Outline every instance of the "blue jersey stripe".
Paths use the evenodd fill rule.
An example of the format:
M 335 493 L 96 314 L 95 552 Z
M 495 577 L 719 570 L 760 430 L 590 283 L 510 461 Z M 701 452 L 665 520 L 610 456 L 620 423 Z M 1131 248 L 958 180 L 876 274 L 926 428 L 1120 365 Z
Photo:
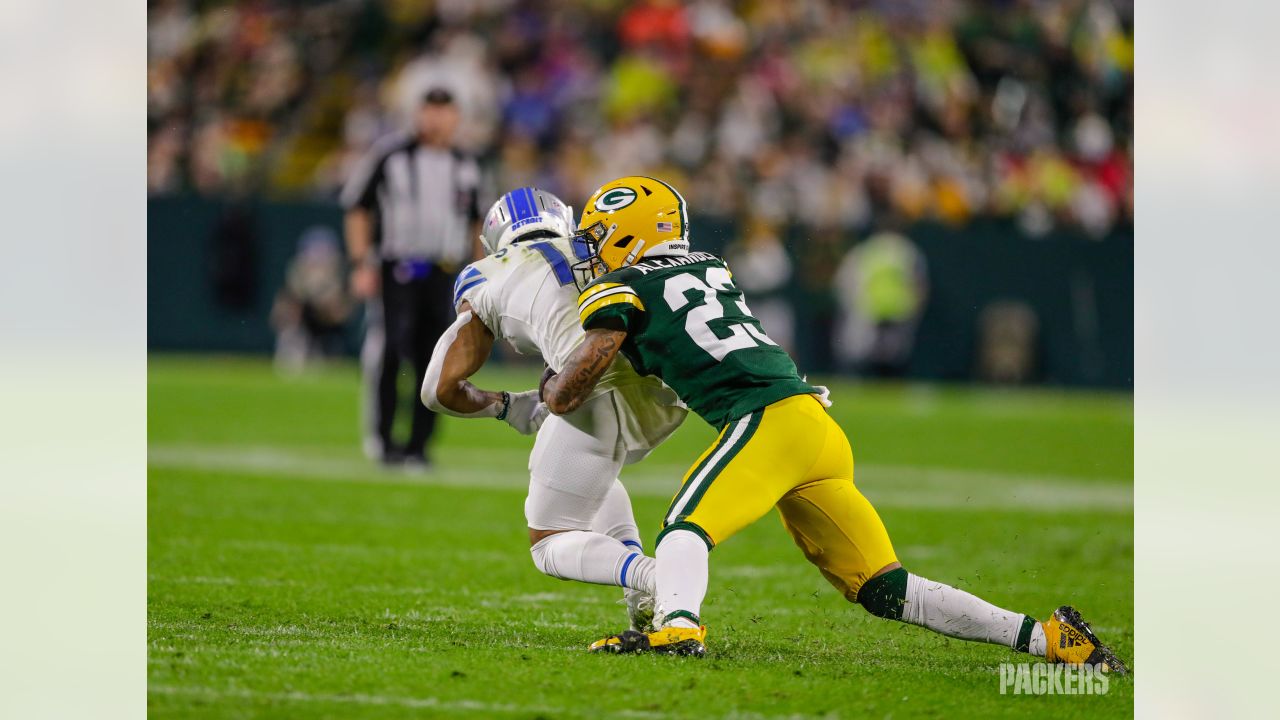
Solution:
M 455 294 L 456 294 L 460 286 L 470 279 L 480 276 L 480 271 L 472 265 L 467 265 L 455 280 L 454 289 Z
M 548 242 L 537 242 L 529 246 L 539 251 L 552 267 L 558 281 L 563 285 L 573 282 L 573 276 L 572 271 L 565 257 L 558 249 Z
M 456 286 L 454 294 L 454 303 L 455 307 L 459 304 L 462 299 L 463 294 L 470 289 L 484 283 L 488 280 L 482 276 L 467 280 L 465 283 L 461 283 Z

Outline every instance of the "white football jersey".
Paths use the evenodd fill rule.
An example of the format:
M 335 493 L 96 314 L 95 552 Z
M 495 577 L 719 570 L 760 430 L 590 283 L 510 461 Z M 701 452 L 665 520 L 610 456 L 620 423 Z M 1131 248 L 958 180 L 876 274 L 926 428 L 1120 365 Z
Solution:
M 515 243 L 466 267 L 459 275 L 454 290 L 455 310 L 464 300 L 495 336 L 508 342 L 519 354 L 538 355 L 552 368 L 562 369 L 584 337 L 577 310 L 578 295 L 572 265 L 584 258 L 575 256 L 581 247 L 566 237 Z M 602 377 L 591 398 L 611 391 L 623 426 L 622 435 L 629 451 L 646 451 L 657 446 L 677 428 L 688 411 L 675 393 L 656 377 L 640 377 L 625 358 L 619 357 Z

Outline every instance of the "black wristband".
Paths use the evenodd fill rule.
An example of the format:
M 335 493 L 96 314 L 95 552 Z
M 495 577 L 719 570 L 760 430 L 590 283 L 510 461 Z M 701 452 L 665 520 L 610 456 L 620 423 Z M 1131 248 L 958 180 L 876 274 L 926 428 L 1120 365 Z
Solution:
M 496 416 L 496 420 L 505 420 L 509 411 L 511 402 L 511 397 L 510 393 L 506 391 L 502 391 L 502 408 Z
M 549 366 L 545 368 L 540 380 L 538 388 L 538 397 L 540 402 L 546 402 L 545 393 L 545 388 L 548 382 L 559 374 Z

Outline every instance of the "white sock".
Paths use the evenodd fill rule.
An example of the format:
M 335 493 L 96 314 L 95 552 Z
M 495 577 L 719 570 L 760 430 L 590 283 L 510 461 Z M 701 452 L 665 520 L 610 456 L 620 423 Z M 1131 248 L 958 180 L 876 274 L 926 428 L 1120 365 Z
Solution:
M 630 609 L 638 608 L 646 602 L 652 603 L 655 569 L 655 561 L 645 556 L 629 496 L 621 482 L 615 479 L 591 523 L 591 530 L 616 539 L 640 555 L 628 570 L 628 583 L 634 582 L 649 590 L 624 588 L 624 599 Z
M 636 552 L 643 554 L 643 549 L 629 496 L 620 480 L 615 480 L 591 523 L 591 530 L 608 536 L 618 540 Z
M 614 585 L 651 593 L 655 591 L 655 561 L 642 555 L 616 539 L 599 533 L 584 531 L 569 531 L 554 534 L 541 540 L 530 549 L 534 563 L 543 573 L 556 578 L 606 585 Z
M 1017 649 L 1020 635 L 1028 618 L 1024 615 L 999 608 L 965 591 L 908 573 L 906 592 L 901 621 L 921 626 L 951 637 L 1003 645 Z M 1035 624 L 1031 631 L 1028 652 L 1044 656 L 1044 634 L 1040 624 L 1031 620 Z M 1038 633 L 1039 652 L 1034 651 Z
M 709 571 L 708 565 L 709 551 L 706 543 L 696 534 L 687 530 L 675 530 L 662 538 L 655 552 L 657 569 L 657 614 L 654 619 L 662 625 L 695 628 L 699 623 L 688 617 L 673 618 L 670 622 L 663 622 L 663 618 L 673 612 L 682 611 L 700 618 L 700 605 L 707 591 Z
M 1040 622 L 1036 622 L 1029 642 L 1028 653 L 1034 656 L 1043 657 L 1046 655 L 1046 637 L 1044 631 L 1043 626 Z

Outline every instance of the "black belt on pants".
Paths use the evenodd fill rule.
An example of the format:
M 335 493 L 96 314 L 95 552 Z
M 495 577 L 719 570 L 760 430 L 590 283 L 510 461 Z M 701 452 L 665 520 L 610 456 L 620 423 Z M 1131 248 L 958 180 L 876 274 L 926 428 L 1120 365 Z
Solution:
M 435 273 L 455 274 L 457 270 L 456 265 L 421 259 L 385 259 L 383 263 L 384 270 L 389 270 L 393 278 L 402 284 L 425 279 Z

